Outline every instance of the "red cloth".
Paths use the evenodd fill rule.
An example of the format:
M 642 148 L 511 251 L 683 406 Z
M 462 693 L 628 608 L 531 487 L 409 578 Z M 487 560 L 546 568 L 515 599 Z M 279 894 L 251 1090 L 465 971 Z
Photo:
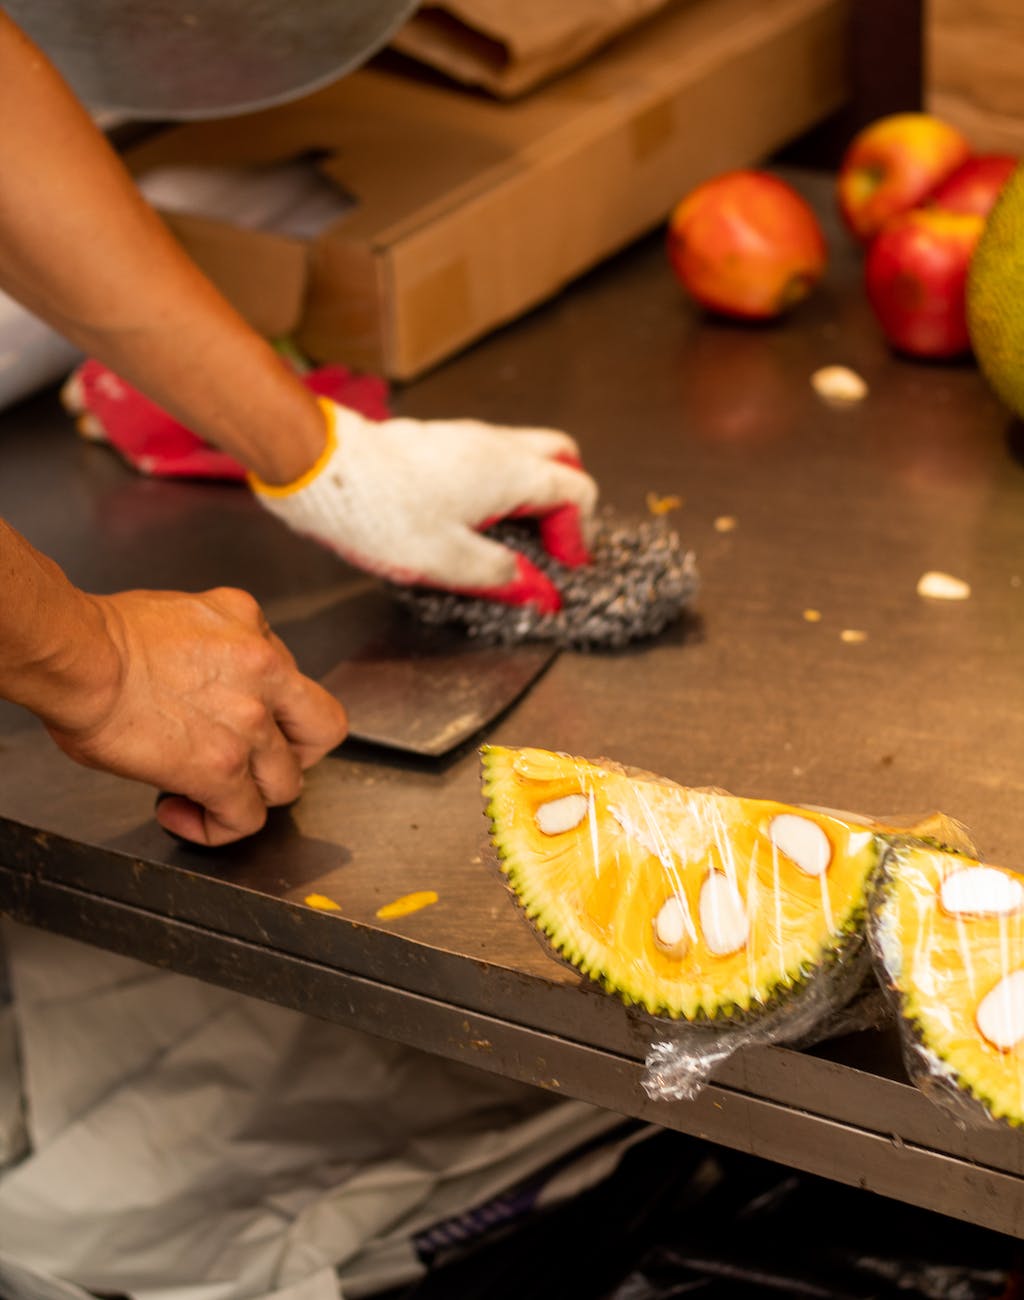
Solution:
M 64 387 L 64 402 L 75 417 L 92 416 L 84 435 L 110 443 L 134 469 L 148 476 L 245 481 L 247 471 L 237 460 L 211 446 L 95 359 L 80 364 Z M 327 397 L 371 419 L 380 421 L 389 417 L 387 384 L 378 376 L 355 374 L 339 364 L 329 364 L 298 376 L 302 383 L 317 395 Z

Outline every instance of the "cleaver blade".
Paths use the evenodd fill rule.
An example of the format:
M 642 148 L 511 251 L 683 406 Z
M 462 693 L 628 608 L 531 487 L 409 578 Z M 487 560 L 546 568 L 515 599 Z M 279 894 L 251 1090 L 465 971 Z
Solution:
M 275 625 L 275 630 L 294 655 L 300 668 L 341 701 L 349 715 L 350 737 L 428 758 L 443 756 L 482 730 L 516 701 L 558 655 L 557 646 L 537 643 L 507 646 L 475 644 L 461 629 L 426 625 L 382 590 L 361 590 L 307 616 Z

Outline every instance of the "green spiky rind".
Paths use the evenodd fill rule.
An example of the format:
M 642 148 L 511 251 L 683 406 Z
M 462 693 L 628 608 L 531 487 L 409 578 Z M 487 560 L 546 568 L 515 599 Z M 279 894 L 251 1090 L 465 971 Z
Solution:
M 987 1115 L 1011 1128 L 1024 1130 L 1024 1115 L 1014 1111 L 997 1098 L 991 1097 L 961 1074 L 948 1059 L 944 1058 L 929 1044 L 926 1027 L 908 1007 L 900 1012 L 905 1030 L 919 1054 L 925 1057 L 929 1063 L 931 1073 L 941 1080 L 952 1091 L 982 1110 Z
M 701 1006 L 691 1013 L 614 982 L 598 961 L 577 952 L 546 920 L 543 904 L 530 897 L 529 889 L 511 861 L 495 841 L 500 867 L 511 895 L 518 908 L 544 938 L 546 948 L 567 965 L 585 975 L 628 1006 L 638 1007 L 653 1016 L 713 1027 L 737 1027 L 752 1024 L 778 1011 L 809 991 L 813 985 L 825 986 L 838 970 L 846 967 L 855 957 L 863 944 L 866 901 L 856 905 L 841 925 L 831 932 L 836 942 L 821 950 L 820 960 L 788 976 L 781 976 L 764 990 L 763 996 L 756 998 L 752 995 L 746 1006 L 735 1001 L 722 1002 L 712 1007 Z
M 895 832 L 883 830 L 876 832 L 876 838 L 884 842 L 888 851 L 886 855 L 886 868 L 882 875 L 887 878 L 892 874 L 888 864 L 901 849 L 924 847 L 971 861 L 971 855 L 962 847 L 948 843 L 934 836 L 917 834 L 910 831 Z M 885 880 L 879 879 L 879 885 L 883 884 Z
M 1024 1129 L 1024 1116 L 975 1085 L 931 1044 L 920 1004 L 900 982 L 902 973 L 893 969 L 891 946 L 886 941 L 886 930 L 894 931 L 896 927 L 888 914 L 897 885 L 896 874 L 899 868 L 898 850 L 920 847 L 936 850 L 967 861 L 974 860 L 961 849 L 943 844 L 929 837 L 899 836 L 891 844 L 893 851 L 886 859 L 875 891 L 869 923 L 869 933 L 876 962 L 886 976 L 885 987 L 912 1049 L 929 1063 L 929 1072 L 948 1087 L 953 1094 L 982 1111 L 992 1119 L 1016 1129 Z
M 736 1028 L 753 1024 L 784 1008 L 811 990 L 812 985 L 826 986 L 837 970 L 847 967 L 862 946 L 874 880 L 886 855 L 888 840 L 875 835 L 876 862 L 866 874 L 862 898 L 854 900 L 844 919 L 830 932 L 834 941 L 820 950 L 820 960 L 779 977 L 757 998 L 752 994 L 746 1006 L 736 1001 L 721 1002 L 711 1007 L 699 1006 L 694 1013 L 650 998 L 643 993 L 614 982 L 593 954 L 579 953 L 547 920 L 543 902 L 536 899 L 521 869 L 504 840 L 496 805 L 499 758 L 497 746 L 483 746 L 480 752 L 484 774 L 483 787 L 491 838 L 506 885 L 518 908 L 544 940 L 549 952 L 573 969 L 580 972 L 630 1007 L 637 1007 L 651 1015 L 713 1028 Z
M 929 1040 L 927 1027 L 916 1012 L 912 999 L 900 988 L 890 988 L 890 993 L 899 1015 L 903 1029 L 916 1055 L 928 1061 L 929 1073 L 946 1085 L 952 1093 L 980 1109 L 984 1114 L 1012 1128 L 1024 1130 L 1024 1114 L 1018 1114 L 997 1098 L 990 1096 L 957 1070 L 955 1066 L 932 1046 Z

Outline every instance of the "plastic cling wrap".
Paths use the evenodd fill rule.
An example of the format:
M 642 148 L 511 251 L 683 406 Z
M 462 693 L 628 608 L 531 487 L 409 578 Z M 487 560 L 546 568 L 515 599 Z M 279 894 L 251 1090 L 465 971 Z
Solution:
M 1011 870 L 982 863 L 970 856 L 918 843 L 894 844 L 873 910 L 870 932 L 879 976 L 897 1004 L 907 1070 L 920 1089 L 962 1122 L 1024 1124 L 1024 878 Z
M 867 823 L 816 810 L 683 787 L 656 776 L 542 750 L 487 747 L 481 752 L 493 841 L 507 882 L 533 924 L 561 957 L 620 998 L 657 1018 L 660 1034 L 648 1056 L 642 1085 L 652 1097 L 693 1097 L 717 1063 L 746 1044 L 811 1038 L 862 982 L 868 956 L 864 923 L 886 841 Z

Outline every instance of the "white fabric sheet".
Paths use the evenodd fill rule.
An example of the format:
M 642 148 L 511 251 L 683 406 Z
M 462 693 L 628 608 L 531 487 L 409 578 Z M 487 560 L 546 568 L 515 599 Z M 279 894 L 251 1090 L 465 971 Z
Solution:
M 561 1156 L 623 1124 L 621 1117 L 494 1076 L 26 927 L 7 925 L 5 935 L 30 1153 L 8 1167 L 0 1180 L 0 1293 L 10 1300 L 83 1300 L 79 1287 L 146 1300 L 329 1300 L 366 1295 L 419 1275 L 411 1237 L 439 1220 L 479 1205 Z M 20 1110 L 7 1099 L 8 1149 L 17 1150 Z

